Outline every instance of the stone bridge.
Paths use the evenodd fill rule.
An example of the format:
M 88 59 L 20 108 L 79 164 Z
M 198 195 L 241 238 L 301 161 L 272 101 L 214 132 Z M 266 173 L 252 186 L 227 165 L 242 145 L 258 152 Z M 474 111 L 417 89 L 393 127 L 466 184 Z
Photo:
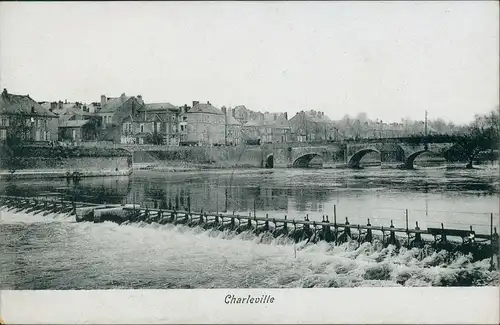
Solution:
M 381 161 L 396 163 L 402 168 L 411 169 L 416 158 L 423 153 L 431 153 L 442 157 L 450 148 L 454 146 L 454 143 L 440 143 L 418 144 L 386 142 L 368 142 L 366 143 L 329 144 L 325 145 L 289 144 L 270 145 L 263 148 L 263 161 L 262 165 L 267 168 L 280 167 L 296 168 L 299 167 L 308 167 L 313 159 L 318 160 L 325 166 L 332 164 L 340 164 L 352 168 L 358 168 L 363 157 L 371 152 L 380 155 Z

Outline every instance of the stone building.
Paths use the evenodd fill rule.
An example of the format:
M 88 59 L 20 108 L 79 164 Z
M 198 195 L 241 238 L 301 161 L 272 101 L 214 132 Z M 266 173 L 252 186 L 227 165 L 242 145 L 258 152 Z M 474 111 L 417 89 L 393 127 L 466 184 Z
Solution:
M 241 132 L 242 126 L 240 122 L 235 118 L 233 117 L 231 109 L 226 111 L 225 107 L 223 107 L 222 110 L 226 115 L 225 118 L 226 118 L 225 122 L 226 126 L 225 133 L 226 131 L 226 144 L 229 145 L 238 145 L 241 143 L 242 137 Z
M 252 142 L 267 143 L 285 142 L 290 141 L 291 128 L 287 119 L 287 113 L 266 113 L 257 118 L 249 121 L 243 125 L 242 130 L 245 140 Z
M 122 124 L 121 143 L 152 144 L 179 145 L 179 128 L 178 130 L 180 109 L 169 103 L 149 103 L 143 105 L 135 116 L 131 115 L 125 118 Z
M 181 127 L 181 134 L 180 143 L 183 145 L 225 145 L 225 114 L 220 110 L 209 103 L 199 103 L 198 101 L 194 101 L 191 108 L 184 107 L 184 111 L 181 115 L 181 119 L 179 123 Z
M 99 130 L 99 126 L 98 121 L 93 118 L 84 120 L 80 119 L 76 120 L 66 119 L 61 119 L 59 122 L 58 131 L 59 141 L 69 141 L 73 142 L 92 141 L 96 141 L 98 138 Z
M 100 110 L 96 111 L 96 115 L 102 117 L 102 127 L 107 128 L 115 126 L 121 126 L 123 119 L 131 115 L 137 115 L 139 108 L 143 107 L 142 98 L 140 100 L 133 96 L 128 96 L 124 93 L 119 97 L 113 98 L 107 97 L 104 95 L 101 96 L 101 105 Z
M 297 113 L 294 117 L 289 120 L 292 135 L 295 141 L 302 142 L 324 140 L 335 140 L 335 123 L 327 117 L 323 112 L 312 110 L 310 111 L 302 111 Z
M 242 139 L 244 141 L 248 143 L 251 143 L 256 144 L 261 142 L 262 140 L 263 126 L 263 120 L 258 118 L 250 120 L 243 125 L 241 129 Z
M 110 141 L 117 143 L 122 142 L 123 124 L 126 119 L 137 121 L 140 119 L 140 115 L 139 110 L 144 104 L 141 97 L 127 96 L 123 93 L 120 97 L 112 98 L 107 97 L 104 95 L 101 96 L 101 105 L 99 110 L 95 114 L 102 118 L 101 125 L 103 130 L 102 133 L 101 140 Z
M 10 94 L 5 88 L 0 97 L 0 140 L 5 140 L 9 132 L 15 132 L 10 128 L 15 125 L 22 125 L 25 130 L 23 135 L 26 141 L 33 141 L 37 142 L 44 141 L 57 141 L 58 135 L 58 116 L 42 106 L 28 95 L 20 95 Z

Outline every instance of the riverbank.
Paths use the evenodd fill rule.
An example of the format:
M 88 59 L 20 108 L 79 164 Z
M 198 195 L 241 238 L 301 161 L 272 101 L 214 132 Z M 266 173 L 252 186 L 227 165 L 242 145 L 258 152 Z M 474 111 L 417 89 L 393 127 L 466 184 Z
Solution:
M 6 170 L 0 170 L 0 180 L 19 179 L 48 178 L 72 178 L 95 177 L 118 176 L 129 176 L 132 172 L 132 167 L 127 169 L 114 170 L 110 169 L 93 169 L 79 170 L 57 169 L 26 169 L 20 170 L 13 172 Z
M 132 157 L 130 152 L 122 149 L 111 149 L 53 146 L 44 146 L 29 145 L 16 149 L 15 155 L 5 147 L 0 147 L 0 179 L 18 179 L 41 178 L 72 178 L 76 179 L 86 177 L 109 176 L 124 176 L 129 175 L 132 171 Z

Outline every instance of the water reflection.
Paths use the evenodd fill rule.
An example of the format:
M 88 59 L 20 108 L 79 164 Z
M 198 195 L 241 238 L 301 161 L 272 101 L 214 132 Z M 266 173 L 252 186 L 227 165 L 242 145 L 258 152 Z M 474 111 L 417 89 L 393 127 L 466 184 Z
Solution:
M 357 218 L 364 223 L 367 217 L 392 218 L 401 218 L 405 209 L 416 211 L 412 215 L 433 222 L 438 219 L 468 223 L 479 222 L 475 219 L 464 219 L 456 214 L 464 212 L 487 214 L 498 211 L 498 168 L 494 166 L 471 171 L 459 169 L 431 168 L 409 171 L 369 168 L 362 170 L 299 170 L 295 169 L 216 171 L 170 173 L 149 171 L 136 172 L 129 177 L 86 178 L 76 182 L 59 179 L 0 181 L 1 194 L 24 196 L 43 195 L 59 198 L 97 203 L 137 203 L 151 207 L 196 211 L 248 213 L 252 212 L 280 215 L 288 214 L 300 217 L 310 213 L 320 220 L 323 214 L 331 215 L 335 204 L 342 215 Z M 440 215 L 434 211 L 452 211 L 446 214 Z

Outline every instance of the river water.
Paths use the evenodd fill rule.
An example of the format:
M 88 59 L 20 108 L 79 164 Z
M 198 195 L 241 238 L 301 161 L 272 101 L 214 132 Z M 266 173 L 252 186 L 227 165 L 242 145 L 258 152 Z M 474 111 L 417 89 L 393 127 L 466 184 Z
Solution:
M 3 209 L 0 213 L 0 264 L 0 289 L 185 288 L 312 287 L 495 285 L 498 281 L 498 271 L 489 271 L 489 260 L 470 262 L 468 257 L 451 257 L 443 251 L 421 257 L 422 251 L 401 249 L 383 248 L 377 243 L 366 243 L 358 247 L 348 244 L 335 247 L 323 242 L 317 244 L 291 243 L 283 239 L 264 240 L 251 234 L 235 234 L 168 225 L 142 224 L 129 225 L 76 223 L 73 217 L 58 215 L 44 216 L 10 212 Z M 499 195 L 498 165 L 486 165 L 474 170 L 439 166 L 408 171 L 376 167 L 359 170 L 335 169 L 208 170 L 195 172 L 135 171 L 130 177 L 109 177 L 83 179 L 77 182 L 55 179 L 1 181 L 0 193 L 10 195 L 42 195 L 81 201 L 117 203 L 134 202 L 152 207 L 162 207 L 188 210 L 278 216 L 301 219 L 307 214 L 311 220 L 320 220 L 327 215 L 332 220 L 335 206 L 337 222 L 366 223 L 369 217 L 372 225 L 390 226 L 391 219 L 396 227 L 405 227 L 405 210 L 408 210 L 410 228 L 418 221 L 420 228 L 439 227 L 443 222 L 446 228 L 467 229 L 471 226 L 478 233 L 489 233 L 491 212 L 493 214 L 494 226 L 498 227 Z

